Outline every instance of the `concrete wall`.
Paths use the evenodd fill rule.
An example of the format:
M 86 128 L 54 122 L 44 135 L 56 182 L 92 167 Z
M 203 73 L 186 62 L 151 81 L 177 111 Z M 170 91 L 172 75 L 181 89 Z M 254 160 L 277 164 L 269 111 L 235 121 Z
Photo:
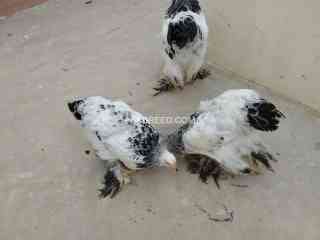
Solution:
M 203 0 L 210 27 L 209 61 L 221 67 L 234 72 L 239 75 L 269 87 L 276 91 L 299 101 L 320 111 L 320 15 L 320 0 L 240 0 Z

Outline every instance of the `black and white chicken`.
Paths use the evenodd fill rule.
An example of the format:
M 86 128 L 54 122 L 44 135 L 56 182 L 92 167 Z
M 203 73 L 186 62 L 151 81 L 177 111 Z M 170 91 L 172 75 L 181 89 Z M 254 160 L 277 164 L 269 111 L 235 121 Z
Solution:
M 184 125 L 179 129 L 168 137 L 169 150 L 173 152 L 189 155 L 188 159 L 192 159 L 189 163 L 189 169 L 199 174 L 201 179 L 206 182 L 208 177 L 212 176 L 219 188 L 218 179 L 221 173 L 225 172 L 236 175 L 255 173 L 259 173 L 258 162 L 262 163 L 267 169 L 273 171 L 270 160 L 275 160 L 274 156 L 270 153 L 259 137 L 259 132 L 263 132 L 274 131 L 278 129 L 279 122 L 284 116 L 272 103 L 264 99 L 255 90 L 240 89 L 242 90 L 229 90 L 214 99 L 201 102 L 198 111 L 191 115 L 189 122 Z M 194 160 L 191 156 L 195 156 Z M 200 155 L 205 157 L 197 157 Z
M 104 198 L 110 195 L 111 198 L 116 195 L 124 184 L 130 182 L 128 174 L 134 171 L 153 167 L 162 166 L 176 168 L 176 157 L 168 151 L 165 145 L 160 142 L 160 136 L 158 132 L 150 123 L 146 117 L 130 108 L 127 104 L 121 101 L 112 101 L 103 97 L 97 96 L 92 97 L 82 98 L 68 103 L 69 110 L 71 111 L 76 119 L 80 121 L 80 125 L 84 129 L 89 140 L 95 150 L 98 157 L 109 162 L 111 165 L 104 177 L 104 188 L 100 189 L 100 196 Z
M 209 71 L 204 68 L 202 68 L 203 66 L 207 49 L 208 29 L 205 16 L 201 8 L 198 0 L 172 0 L 171 6 L 167 10 L 163 24 L 161 36 L 162 40 L 162 53 L 164 60 L 164 66 L 163 71 L 164 77 L 159 82 L 159 86 L 153 88 L 157 91 L 155 95 L 174 88 L 183 88 L 185 84 L 192 82 L 199 78 L 202 79 L 209 75 Z

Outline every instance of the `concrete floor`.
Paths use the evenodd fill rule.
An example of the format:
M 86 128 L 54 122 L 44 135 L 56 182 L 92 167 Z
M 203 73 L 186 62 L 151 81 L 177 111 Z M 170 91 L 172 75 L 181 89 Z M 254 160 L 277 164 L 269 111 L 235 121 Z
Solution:
M 58 0 L 32 8 L 0 22 L 0 77 L 1 81 L 0 108 L 1 137 L 0 142 L 2 156 L 0 162 L 0 240 L 52 239 L 85 240 L 120 239 L 271 239 L 312 240 L 320 239 L 320 193 L 319 188 L 320 120 L 314 113 L 269 92 L 265 89 L 240 81 L 234 76 L 215 69 L 211 79 L 200 81 L 181 92 L 172 93 L 153 98 L 151 89 L 160 72 L 159 40 L 160 18 L 167 1 L 146 0 L 96 1 L 86 6 L 85 1 Z M 65 107 L 66 100 L 74 96 L 101 95 L 123 99 L 132 104 L 134 108 L 147 114 L 181 115 L 192 112 L 203 98 L 217 95 L 228 88 L 257 87 L 263 94 L 272 99 L 287 116 L 278 132 L 266 137 L 266 141 L 279 156 L 280 162 L 275 164 L 276 174 L 265 173 L 264 175 L 223 181 L 221 190 L 217 190 L 212 181 L 207 185 L 201 183 L 197 178 L 186 173 L 182 162 L 177 176 L 165 169 L 137 173 L 134 178 L 134 184 L 128 186 L 113 200 L 98 200 L 97 189 L 104 173 L 103 163 L 84 153 L 90 147 L 79 130 L 79 126 Z M 215 216 L 221 212 L 223 204 L 234 211 L 234 222 L 218 223 L 209 220 L 208 215 L 202 209 Z M 231 183 L 247 184 L 249 188 L 236 188 Z M 168 132 L 173 126 L 160 125 L 163 132 Z

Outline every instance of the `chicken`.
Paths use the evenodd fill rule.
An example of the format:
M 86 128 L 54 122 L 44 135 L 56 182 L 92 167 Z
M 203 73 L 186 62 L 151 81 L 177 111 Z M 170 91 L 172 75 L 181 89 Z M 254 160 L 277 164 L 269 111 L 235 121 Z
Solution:
M 124 184 L 130 182 L 129 173 L 139 170 L 153 167 L 164 166 L 176 169 L 176 157 L 168 151 L 165 145 L 162 145 L 158 131 L 152 126 L 146 117 L 130 108 L 127 104 L 121 101 L 112 101 L 103 97 L 97 96 L 93 97 L 82 98 L 68 103 L 69 110 L 71 111 L 76 119 L 80 121 L 80 125 L 84 129 L 89 140 L 96 152 L 96 154 L 100 159 L 108 161 L 110 167 L 104 177 L 104 188 L 100 189 L 100 196 L 104 198 L 108 196 L 113 197 L 116 195 Z
M 163 78 L 159 81 L 159 85 L 153 89 L 157 90 L 155 96 L 163 91 L 167 91 L 174 88 L 183 88 L 186 83 L 190 83 L 199 78 L 202 79 L 206 77 L 210 74 L 203 66 L 207 48 L 208 28 L 205 16 L 201 8 L 198 0 L 173 0 L 170 7 L 167 10 L 163 24 L 161 36 L 162 40 L 162 54 L 164 59 Z
M 190 159 L 195 159 L 190 163 L 189 168 L 195 173 L 199 173 L 201 179 L 205 182 L 210 174 L 215 180 L 218 186 L 218 179 L 223 171 L 235 175 L 258 173 L 258 162 L 262 163 L 268 170 L 273 171 L 270 160 L 276 160 L 263 143 L 259 136 L 259 132 L 270 132 L 278 129 L 280 119 L 285 117 L 274 105 L 261 97 L 258 93 L 253 90 L 242 89 L 240 90 L 229 90 L 214 99 L 201 102 L 198 111 L 191 115 L 189 122 L 184 125 L 175 132 L 168 136 L 169 150 L 176 153 L 181 153 L 186 155 L 190 155 Z

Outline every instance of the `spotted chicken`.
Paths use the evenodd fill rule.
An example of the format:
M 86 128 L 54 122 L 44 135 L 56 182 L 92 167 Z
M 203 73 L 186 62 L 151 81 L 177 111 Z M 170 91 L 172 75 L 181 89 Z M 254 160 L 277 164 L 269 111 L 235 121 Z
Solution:
M 158 131 L 152 126 L 146 117 L 130 108 L 127 104 L 121 101 L 114 101 L 98 96 L 93 97 L 82 98 L 68 103 L 69 109 L 80 123 L 93 147 L 96 151 L 96 155 L 103 160 L 107 160 L 111 167 L 107 170 L 104 179 L 104 186 L 100 191 L 100 196 L 104 198 L 108 196 L 113 197 L 116 195 L 124 184 L 130 182 L 129 174 L 135 171 L 153 167 L 164 166 L 176 169 L 176 161 L 175 156 L 168 151 L 166 146 L 162 145 Z
M 275 158 L 263 143 L 259 135 L 262 132 L 270 132 L 278 129 L 280 119 L 284 117 L 274 104 L 261 97 L 255 90 L 240 89 L 242 90 L 229 90 L 217 97 L 213 99 L 201 102 L 198 111 L 191 115 L 189 122 L 173 133 L 168 136 L 169 151 L 185 154 L 189 160 L 189 169 L 195 173 L 199 173 L 200 178 L 206 182 L 208 177 L 212 176 L 219 188 L 218 179 L 222 172 L 234 175 L 239 175 L 255 173 L 259 172 L 259 163 L 263 164 L 268 170 L 273 171 L 270 160 L 275 160 Z
M 202 79 L 206 77 L 210 74 L 203 66 L 207 49 L 208 29 L 205 16 L 198 0 L 172 0 L 171 4 L 166 13 L 163 24 L 161 36 L 162 42 L 162 54 L 164 59 L 163 78 L 158 82 L 158 86 L 154 88 L 156 91 L 156 95 L 164 91 L 176 88 L 183 88 L 185 84 L 192 82 L 199 78 Z

